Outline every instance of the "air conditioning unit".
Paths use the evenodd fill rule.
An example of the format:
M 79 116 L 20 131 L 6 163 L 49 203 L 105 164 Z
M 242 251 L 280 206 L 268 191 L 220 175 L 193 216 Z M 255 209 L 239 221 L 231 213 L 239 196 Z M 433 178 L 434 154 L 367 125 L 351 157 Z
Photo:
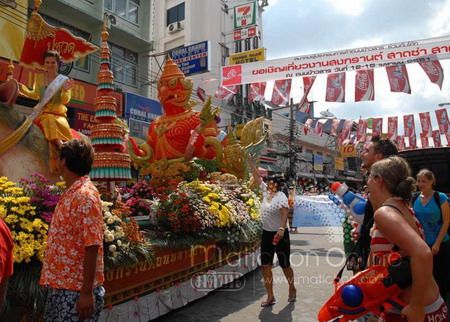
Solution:
M 168 33 L 175 33 L 179 31 L 184 29 L 184 23 L 178 21 L 173 23 L 172 23 L 167 26 L 167 29 Z

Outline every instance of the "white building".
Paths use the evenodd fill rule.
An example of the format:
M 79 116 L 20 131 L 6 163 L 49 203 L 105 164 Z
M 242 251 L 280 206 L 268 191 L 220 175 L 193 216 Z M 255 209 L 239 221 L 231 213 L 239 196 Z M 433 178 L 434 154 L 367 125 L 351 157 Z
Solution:
M 208 40 L 208 53 L 209 71 L 186 75 L 194 81 L 193 99 L 196 99 L 196 90 L 199 85 L 205 90 L 207 95 L 213 96 L 219 84 L 220 67 L 227 64 L 228 56 L 233 53 L 262 47 L 261 23 L 263 9 L 261 5 L 267 5 L 266 1 L 230 0 L 159 0 L 153 2 L 152 37 L 154 41 L 154 58 L 150 63 L 151 74 L 155 76 L 160 74 L 163 61 L 166 53 L 170 53 L 173 49 L 198 44 Z M 255 3 L 256 22 L 259 32 L 256 37 L 252 37 L 247 40 L 234 41 L 234 7 L 251 2 Z M 216 101 L 213 103 L 222 107 L 222 120 L 221 125 L 226 125 L 230 119 L 230 115 L 234 107 L 226 106 L 226 102 Z M 157 99 L 156 86 L 152 86 L 151 97 Z

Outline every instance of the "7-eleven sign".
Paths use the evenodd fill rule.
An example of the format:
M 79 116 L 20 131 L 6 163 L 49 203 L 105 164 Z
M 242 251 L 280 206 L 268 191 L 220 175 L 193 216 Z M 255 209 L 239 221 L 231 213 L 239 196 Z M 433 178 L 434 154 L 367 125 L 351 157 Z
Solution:
M 238 29 L 248 27 L 246 26 L 254 25 L 256 22 L 256 2 L 250 2 L 245 4 L 234 7 L 234 29 Z

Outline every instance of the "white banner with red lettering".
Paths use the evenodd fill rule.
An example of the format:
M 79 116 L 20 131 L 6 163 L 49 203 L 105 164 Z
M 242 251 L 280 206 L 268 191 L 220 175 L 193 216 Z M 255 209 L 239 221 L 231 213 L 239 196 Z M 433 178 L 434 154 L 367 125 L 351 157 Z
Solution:
M 304 55 L 286 58 L 235 65 L 223 66 L 221 70 L 221 85 L 226 86 L 263 82 L 282 79 L 290 79 L 300 77 L 368 69 L 427 61 L 450 58 L 450 36 L 441 37 L 415 41 L 410 41 L 374 46 L 365 47 L 314 54 Z
M 369 69 L 367 70 L 362 70 L 356 71 L 355 76 L 355 102 L 366 101 L 373 101 L 375 96 L 374 81 L 374 69 Z

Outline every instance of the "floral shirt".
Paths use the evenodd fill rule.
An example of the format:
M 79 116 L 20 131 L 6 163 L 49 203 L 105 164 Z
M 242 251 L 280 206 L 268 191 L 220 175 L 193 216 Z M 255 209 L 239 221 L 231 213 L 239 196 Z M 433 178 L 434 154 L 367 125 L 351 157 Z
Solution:
M 103 221 L 101 201 L 98 191 L 87 175 L 77 180 L 61 197 L 55 210 L 50 226 L 40 282 L 41 285 L 45 285 L 53 288 L 80 291 L 83 283 L 83 265 L 86 246 L 99 245 L 94 287 L 102 284 L 104 280 L 103 269 Z

